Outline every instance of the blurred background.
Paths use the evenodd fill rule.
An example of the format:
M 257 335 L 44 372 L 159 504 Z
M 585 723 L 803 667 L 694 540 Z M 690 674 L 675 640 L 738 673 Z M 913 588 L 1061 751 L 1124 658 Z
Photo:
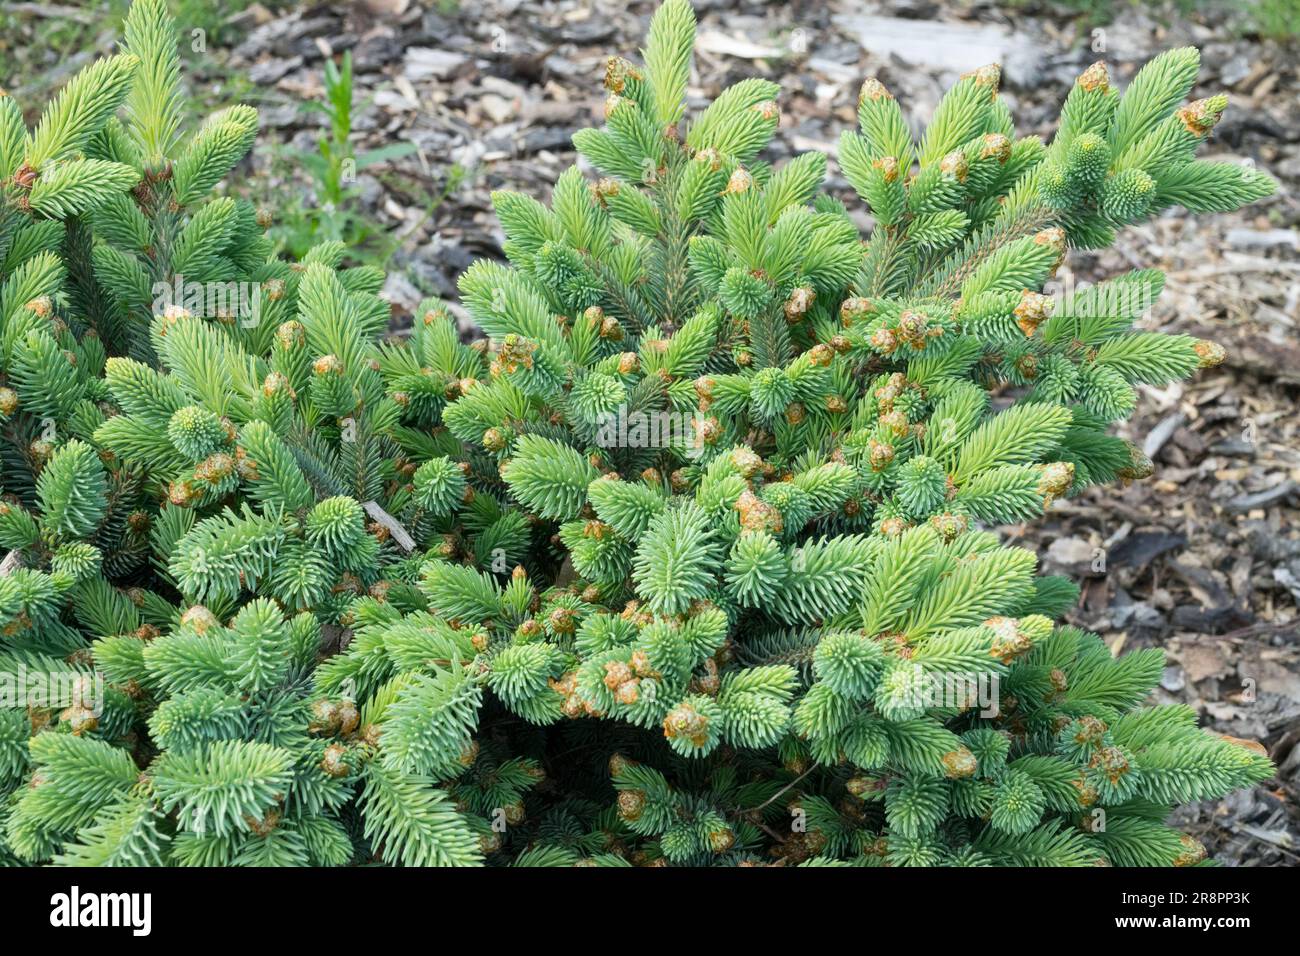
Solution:
M 1055 505 L 1047 520 L 1002 530 L 1039 553 L 1046 570 L 1069 575 L 1084 587 L 1072 621 L 1102 634 L 1115 651 L 1159 644 L 1169 655 L 1158 698 L 1190 705 L 1217 731 L 1263 741 L 1280 767 L 1278 779 L 1224 801 L 1184 810 L 1180 822 L 1227 865 L 1300 864 L 1300 499 L 1300 200 L 1300 0 L 1154 3 L 1143 0 L 902 0 L 898 2 L 695 0 L 700 23 L 692 97 L 702 101 L 743 76 L 763 75 L 782 83 L 782 120 L 769 160 L 812 149 L 834 154 L 839 132 L 855 123 L 856 93 L 866 75 L 880 76 L 918 127 L 959 73 L 996 61 L 1020 133 L 1050 134 L 1062 100 L 1079 72 L 1101 58 L 1122 85 L 1150 55 L 1194 43 L 1204 57 L 1197 97 L 1228 91 L 1232 105 L 1201 156 L 1255 162 L 1280 182 L 1276 196 L 1234 214 L 1175 215 L 1123 232 L 1116 246 L 1099 254 L 1071 254 L 1058 279 L 1085 284 L 1134 267 L 1157 266 L 1169 273 L 1165 293 L 1143 324 L 1212 338 L 1228 348 L 1228 361 L 1185 385 L 1145 390 L 1129 429 L 1158 466 L 1154 478 L 1127 488 L 1103 488 Z M 273 211 L 275 236 L 295 255 L 323 237 L 345 240 L 354 259 L 387 268 L 394 333 L 400 334 L 420 298 L 440 295 L 456 308 L 456 278 L 476 256 L 500 257 L 502 236 L 490 209 L 489 191 L 509 187 L 545 200 L 557 175 L 575 160 L 569 137 L 602 114 L 604 57 L 636 54 L 654 3 L 598 0 L 342 0 L 318 4 L 263 0 L 172 0 L 183 34 L 181 51 L 196 102 L 210 109 L 243 100 L 261 109 L 263 134 L 234 187 Z M 34 109 L 78 67 L 113 47 L 128 0 L 80 0 L 75 4 L 0 1 L 0 84 Z M 871 221 L 832 162 L 829 182 L 869 230 Z

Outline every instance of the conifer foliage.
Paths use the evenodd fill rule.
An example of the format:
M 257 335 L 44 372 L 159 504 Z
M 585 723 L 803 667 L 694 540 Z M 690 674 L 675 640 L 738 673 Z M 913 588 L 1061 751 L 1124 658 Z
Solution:
M 604 124 L 573 139 L 599 180 L 571 167 L 556 182 L 549 205 L 515 192 L 494 194 L 510 262 L 478 261 L 460 279 L 461 298 L 486 338 L 466 346 L 440 302 L 423 303 L 410 338 L 390 343 L 378 269 L 344 267 L 347 249 L 328 242 L 287 263 L 264 236 L 269 217 L 219 188 L 255 139 L 256 111 L 235 105 L 185 132 L 183 82 L 164 0 L 135 0 L 120 53 L 77 74 L 31 132 L 10 100 L 0 97 L 0 344 L 2 360 L 0 671 L 65 694 L 0 700 L 0 858 L 17 863 L 132 865 L 575 865 L 1052 865 L 1200 863 L 1205 850 L 1165 822 L 1173 805 L 1220 796 L 1272 773 L 1259 745 L 1202 732 L 1188 707 L 1144 705 L 1163 668 L 1158 649 L 1113 657 L 1097 636 L 1055 622 L 1078 593 L 987 529 L 1033 516 L 1087 484 L 1144 477 L 1151 466 L 1107 429 L 1132 411 L 1136 384 L 1167 384 L 1223 357 L 1212 343 L 1133 329 L 1160 289 L 1160 274 L 1144 269 L 1058 299 L 1044 293 L 1068 246 L 1105 246 L 1117 229 L 1177 205 L 1196 211 L 1235 208 L 1272 190 L 1262 173 L 1193 157 L 1226 105 L 1221 96 L 1181 106 L 1196 77 L 1194 50 L 1158 56 L 1120 95 L 1098 64 L 1079 78 L 1051 144 L 1015 134 L 992 67 L 962 79 L 944 98 L 918 144 L 889 92 L 869 79 L 837 158 L 876 222 L 866 239 L 822 185 L 827 157 L 804 153 L 775 168 L 760 158 L 780 119 L 775 83 L 745 79 L 696 112 L 687 105 L 696 20 L 687 0 L 667 0 L 653 17 L 641 64 L 610 59 Z M 1017 400 L 995 412 L 993 390 Z

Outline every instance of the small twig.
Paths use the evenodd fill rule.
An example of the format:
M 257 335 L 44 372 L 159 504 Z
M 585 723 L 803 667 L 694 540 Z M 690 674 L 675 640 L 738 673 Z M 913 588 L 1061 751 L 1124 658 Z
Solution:
M 781 834 L 770 827 L 766 824 L 760 821 L 757 825 L 780 844 L 784 844 L 791 834 Z
M 1300 861 L 1300 856 L 1285 846 L 1260 836 L 1240 824 L 1230 824 L 1228 829 L 1235 834 L 1242 835 L 1256 842 L 1273 848 L 1284 855 L 1296 861 Z
M 394 518 L 390 515 L 374 500 L 370 500 L 363 503 L 363 508 L 373 519 L 388 530 L 393 538 L 403 550 L 409 553 L 413 551 L 416 545 L 414 540 L 406 529 Z
M 1300 622 L 1294 621 L 1286 622 L 1258 623 L 1217 635 L 1211 634 L 1185 634 L 1177 636 L 1179 641 L 1192 643 L 1222 641 L 1238 642 L 1249 637 L 1277 632 L 1295 631 L 1300 628 Z
M 820 765 L 815 763 L 763 803 L 756 807 L 746 810 L 738 810 L 739 813 L 751 813 L 760 811 L 772 803 L 793 787 Z
M 1300 629 L 1300 622 L 1294 621 L 1280 622 L 1259 623 L 1251 625 L 1226 633 L 1224 637 L 1231 640 L 1257 635 L 1271 633 L 1277 631 L 1296 630 Z
M 1199 267 L 1194 270 L 1188 270 L 1167 273 L 1166 279 L 1187 279 L 1202 278 L 1209 275 L 1232 274 L 1239 274 L 1243 272 L 1287 272 L 1300 271 L 1300 263 L 1260 258 L 1216 266 Z
M 95 14 L 79 8 L 71 6 L 26 2 L 0 4 L 0 10 L 6 13 L 15 14 L 25 14 L 40 18 L 51 19 L 66 19 L 85 25 L 93 24 L 96 20 Z

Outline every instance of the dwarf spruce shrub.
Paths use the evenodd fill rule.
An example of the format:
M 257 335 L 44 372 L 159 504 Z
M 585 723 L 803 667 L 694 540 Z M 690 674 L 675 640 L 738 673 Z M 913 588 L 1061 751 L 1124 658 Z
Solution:
M 916 144 L 896 102 L 875 79 L 863 84 L 858 127 L 840 139 L 839 165 L 875 220 L 867 238 L 823 187 L 827 157 L 808 152 L 774 169 L 760 158 L 779 121 L 776 84 L 744 79 L 697 112 L 685 105 L 696 22 L 687 0 L 667 0 L 653 18 L 641 64 L 610 60 L 604 127 L 578 132 L 574 146 L 603 179 L 567 169 L 546 204 L 515 192 L 494 194 L 510 262 L 478 261 L 460 279 L 461 298 L 486 338 L 464 345 L 441 303 L 423 303 L 409 338 L 388 342 L 379 270 L 344 267 L 346 247 L 324 242 L 293 263 L 276 257 L 261 213 L 220 187 L 254 140 L 256 111 L 236 105 L 188 130 L 172 23 L 161 0 L 135 0 L 121 53 L 79 73 L 30 132 L 12 101 L 0 96 L 0 347 L 3 351 L 0 630 L 0 856 L 12 863 L 135 865 L 670 865 L 1156 865 L 1201 863 L 1205 849 L 1164 822 L 1175 804 L 1220 796 L 1272 773 L 1260 746 L 1200 731 L 1190 707 L 1145 705 L 1164 661 L 1154 648 L 1114 658 L 1098 637 L 1055 622 L 1078 596 L 1068 579 L 1037 575 L 1033 553 L 1001 544 L 991 527 L 1028 519 L 1086 485 L 1145 477 L 1152 466 L 1109 429 L 1133 410 L 1136 385 L 1169 383 L 1223 358 L 1211 342 L 1133 329 L 1162 282 L 1150 269 L 1054 297 L 1048 285 L 1067 248 L 1105 246 L 1119 228 L 1175 207 L 1230 210 L 1272 190 L 1260 172 L 1193 158 L 1226 105 L 1221 97 L 1182 105 L 1196 77 L 1195 50 L 1160 55 L 1120 95 L 1097 64 L 1078 79 L 1051 144 L 1015 134 L 992 67 L 960 80 Z

